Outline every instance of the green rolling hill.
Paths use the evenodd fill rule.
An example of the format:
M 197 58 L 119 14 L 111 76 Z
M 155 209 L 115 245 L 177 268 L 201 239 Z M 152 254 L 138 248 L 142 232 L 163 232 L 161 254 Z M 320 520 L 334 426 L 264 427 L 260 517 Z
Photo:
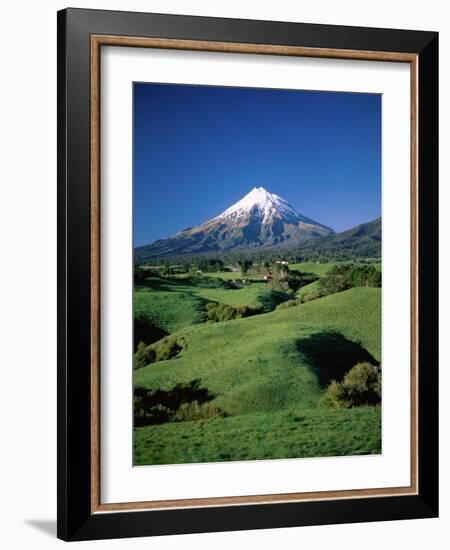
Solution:
M 292 429 L 292 437 L 285 437 L 278 452 L 279 442 L 273 441 L 272 456 L 326 456 L 338 453 L 351 454 L 380 452 L 379 408 L 369 407 L 336 412 L 317 408 L 318 401 L 331 380 L 341 378 L 356 362 L 369 361 L 375 364 L 381 360 L 381 288 L 355 288 L 284 310 L 221 323 L 187 326 L 170 336 L 183 341 L 183 349 L 172 359 L 151 364 L 134 372 L 135 387 L 169 392 L 178 384 L 188 384 L 196 380 L 212 398 L 211 403 L 227 414 L 227 418 L 216 418 L 193 422 L 182 422 L 142 427 L 136 430 L 135 449 L 136 464 L 179 462 L 179 453 L 186 452 L 186 462 L 217 460 L 235 459 L 243 453 L 246 459 L 262 458 L 269 453 L 269 443 L 262 446 L 250 445 L 249 441 L 268 437 L 267 432 L 284 423 Z M 172 460 L 168 455 L 169 451 L 156 444 L 157 435 L 173 447 Z M 230 446 L 241 449 L 235 456 Z M 152 345 L 156 348 L 163 345 L 163 340 Z M 185 451 L 188 443 L 192 446 L 191 452 Z M 227 452 L 220 446 L 226 441 Z M 304 425 L 294 418 L 304 418 Z M 325 428 L 319 428 L 326 419 Z

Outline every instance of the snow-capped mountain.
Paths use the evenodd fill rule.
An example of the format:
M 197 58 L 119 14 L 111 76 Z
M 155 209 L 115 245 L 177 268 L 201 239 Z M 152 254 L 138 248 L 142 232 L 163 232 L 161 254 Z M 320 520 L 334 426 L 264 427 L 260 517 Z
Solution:
M 255 187 L 239 201 L 227 209 L 221 214 L 213 219 L 238 219 L 252 212 L 261 216 L 263 224 L 268 224 L 272 219 L 276 217 L 280 219 L 298 221 L 312 221 L 299 214 L 287 201 L 277 195 L 271 193 L 262 187 L 257 188 Z
M 148 245 L 140 247 L 135 250 L 137 257 L 156 257 L 226 251 L 259 247 L 271 247 L 283 245 L 294 245 L 308 238 L 330 235 L 334 233 L 332 229 L 300 214 L 284 199 L 267 191 L 262 187 L 255 187 L 247 195 L 217 216 L 195 227 L 182 230 L 172 237 L 156 241 Z

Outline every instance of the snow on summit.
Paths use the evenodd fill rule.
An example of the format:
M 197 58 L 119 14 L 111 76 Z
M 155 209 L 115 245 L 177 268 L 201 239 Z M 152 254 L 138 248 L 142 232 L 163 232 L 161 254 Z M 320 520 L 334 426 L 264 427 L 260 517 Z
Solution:
M 263 217 L 263 223 L 266 223 L 274 217 L 282 218 L 294 218 L 298 220 L 306 219 L 298 213 L 286 200 L 275 194 L 269 192 L 263 187 L 254 187 L 250 192 L 241 199 L 214 219 L 231 217 L 235 218 L 241 215 L 245 215 L 254 210 L 258 210 L 259 215 Z

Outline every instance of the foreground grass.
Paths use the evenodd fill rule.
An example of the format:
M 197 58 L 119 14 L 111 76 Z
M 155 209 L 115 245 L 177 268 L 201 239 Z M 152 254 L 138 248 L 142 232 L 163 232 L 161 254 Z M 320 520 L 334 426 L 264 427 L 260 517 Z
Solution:
M 288 410 L 268 413 L 254 413 L 241 416 L 192 422 L 172 423 L 135 429 L 134 446 L 134 465 L 190 463 L 237 460 L 251 460 L 376 454 L 381 452 L 381 418 L 379 407 L 365 407 L 350 409 L 317 409 L 303 410 L 295 407 Z

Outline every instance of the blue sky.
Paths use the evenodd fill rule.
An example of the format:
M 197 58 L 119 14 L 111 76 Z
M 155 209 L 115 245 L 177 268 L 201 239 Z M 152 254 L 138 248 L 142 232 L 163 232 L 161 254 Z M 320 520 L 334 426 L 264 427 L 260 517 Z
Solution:
M 133 171 L 134 175 L 134 246 L 146 244 L 172 235 L 185 227 L 197 225 L 215 216 L 240 199 L 254 187 L 262 187 L 283 197 L 302 214 L 340 231 L 381 216 L 381 95 L 364 94 L 138 83 L 134 83 Z

